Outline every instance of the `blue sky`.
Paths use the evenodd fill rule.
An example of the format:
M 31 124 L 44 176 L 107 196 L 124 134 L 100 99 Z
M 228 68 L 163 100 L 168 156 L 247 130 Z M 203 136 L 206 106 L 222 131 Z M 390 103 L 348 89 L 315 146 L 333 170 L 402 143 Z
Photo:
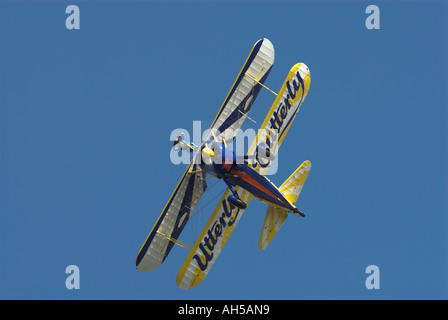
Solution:
M 447 3 L 443 1 L 354 2 L 268 1 L 197 2 L 121 1 L 32 2 L 0 1 L 0 137 L 1 141 L 0 290 L 1 299 L 447 299 L 447 258 Z M 278 91 L 289 69 L 298 62 L 305 62 L 311 71 L 311 87 L 307 97 L 280 150 L 278 174 L 269 178 L 279 186 L 304 160 L 311 160 L 313 167 L 297 204 L 308 216 L 302 220 L 291 215 L 268 248 L 262 252 L 257 245 L 267 205 L 252 201 L 205 281 L 187 292 L 176 287 L 176 275 L 188 251 L 176 246 L 161 268 L 147 274 L 135 270 L 135 257 L 186 167 L 170 163 L 171 131 L 180 127 L 192 131 L 193 120 L 201 120 L 205 129 L 210 125 L 255 41 L 266 36 L 276 49 L 275 64 L 265 84 Z M 254 104 L 250 115 L 258 124 L 247 121 L 244 127 L 258 129 L 275 97 L 264 89 Z M 211 212 L 213 204 L 186 226 L 181 240 L 192 244 Z M 80 30 L 65 29 L 65 7 L 74 3 L 80 8 Z M 367 5 L 376 4 L 380 9 L 380 30 L 368 30 L 365 25 Z M 77 265 L 80 270 L 80 290 L 68 290 L 65 285 L 67 265 Z M 368 290 L 365 285 L 367 265 L 377 265 L 380 270 L 380 290 Z M 225 186 L 218 183 L 206 197 L 215 197 Z

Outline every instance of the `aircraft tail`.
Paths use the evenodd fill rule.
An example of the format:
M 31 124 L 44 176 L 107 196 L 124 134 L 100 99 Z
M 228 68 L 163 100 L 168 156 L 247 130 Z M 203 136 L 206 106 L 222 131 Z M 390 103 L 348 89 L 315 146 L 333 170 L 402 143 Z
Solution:
M 269 245 L 273 238 L 285 221 L 287 217 L 287 212 L 281 208 L 275 207 L 270 205 L 268 208 L 262 230 L 259 241 L 259 248 L 263 250 Z M 304 184 L 311 168 L 311 162 L 307 160 L 300 165 L 297 169 L 279 188 L 280 192 L 293 204 L 297 201 Z M 293 214 L 300 215 L 300 213 L 295 213 Z

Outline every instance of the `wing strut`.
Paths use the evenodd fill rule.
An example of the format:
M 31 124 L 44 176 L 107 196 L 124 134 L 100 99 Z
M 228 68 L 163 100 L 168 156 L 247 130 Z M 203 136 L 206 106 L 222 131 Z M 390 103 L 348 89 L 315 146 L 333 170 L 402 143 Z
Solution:
M 244 74 L 250 78 L 255 81 L 263 87 L 268 90 L 276 96 L 277 96 L 277 93 L 276 93 L 272 90 L 266 86 L 262 83 L 257 80 L 247 73 Z
M 256 124 L 256 121 L 251 118 L 246 114 L 239 110 L 238 110 L 242 115 L 246 115 L 247 118 L 251 121 Z
M 157 230 L 157 233 L 163 236 L 168 240 L 178 245 L 187 249 L 191 249 L 193 247 L 189 245 L 182 242 L 167 235 Z

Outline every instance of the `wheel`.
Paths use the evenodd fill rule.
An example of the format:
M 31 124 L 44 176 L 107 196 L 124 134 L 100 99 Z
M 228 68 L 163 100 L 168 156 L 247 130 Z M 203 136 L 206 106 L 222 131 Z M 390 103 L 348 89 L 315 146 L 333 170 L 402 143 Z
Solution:
M 236 207 L 240 209 L 245 209 L 247 208 L 247 204 L 245 203 L 240 199 L 233 195 L 229 195 L 227 199 L 229 203 L 230 203 Z
M 240 199 L 236 199 L 235 203 L 234 204 L 237 208 L 241 209 L 245 209 L 247 208 L 247 204 L 245 203 Z

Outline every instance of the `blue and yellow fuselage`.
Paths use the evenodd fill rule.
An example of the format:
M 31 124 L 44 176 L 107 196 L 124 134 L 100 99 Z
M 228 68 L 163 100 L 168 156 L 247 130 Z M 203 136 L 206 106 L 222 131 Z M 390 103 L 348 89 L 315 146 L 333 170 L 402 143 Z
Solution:
M 233 186 L 239 186 L 249 192 L 258 199 L 276 207 L 279 207 L 291 212 L 296 212 L 297 208 L 286 198 L 270 180 L 248 166 L 247 160 L 242 163 L 237 163 L 237 157 L 233 151 L 228 149 L 225 145 L 213 141 L 208 143 L 203 147 L 202 154 L 202 158 L 200 166 L 203 171 L 209 174 L 224 180 L 228 185 L 232 192 L 234 192 Z

